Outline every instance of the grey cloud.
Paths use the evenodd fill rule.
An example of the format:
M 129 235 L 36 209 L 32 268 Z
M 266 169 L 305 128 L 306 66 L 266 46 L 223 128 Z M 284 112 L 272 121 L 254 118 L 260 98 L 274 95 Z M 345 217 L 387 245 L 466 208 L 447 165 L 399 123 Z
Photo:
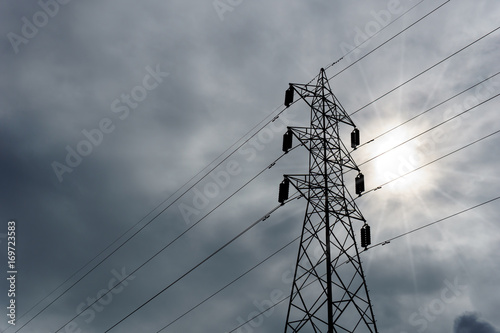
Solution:
M 6 34 L 21 31 L 23 15 L 30 19 L 40 8 L 37 1 L 4 3 L 0 12 L 1 96 L 0 119 L 0 234 L 5 232 L 5 220 L 16 218 L 19 226 L 19 315 L 35 304 L 164 200 L 281 103 L 289 82 L 305 83 L 342 55 L 341 42 L 353 44 L 357 28 L 363 29 L 373 18 L 372 12 L 386 9 L 389 1 L 334 2 L 328 1 L 244 1 L 220 21 L 211 1 L 136 2 L 119 0 L 107 1 L 70 1 L 15 54 Z M 444 280 L 452 281 L 457 275 L 465 278 L 470 288 L 429 326 L 429 331 L 446 326 L 456 313 L 463 313 L 470 302 L 490 319 L 497 302 L 490 292 L 499 286 L 493 278 L 499 264 L 485 260 L 498 252 L 498 227 L 493 223 L 499 207 L 492 205 L 361 254 L 378 321 L 386 333 L 412 329 L 407 317 L 441 293 Z M 374 242 L 386 239 L 497 195 L 498 140 L 494 138 L 418 172 L 419 183 L 399 183 L 359 198 L 357 203 L 372 227 Z M 276 205 L 277 186 L 285 173 L 307 173 L 307 151 L 298 149 L 289 154 L 140 271 L 130 285 L 88 325 L 81 316 L 77 321 L 83 332 L 102 332 Z M 494 0 L 481 6 L 462 1 L 448 3 L 440 12 L 330 81 L 331 86 L 347 111 L 352 112 L 493 27 L 499 14 Z M 155 331 L 300 234 L 305 202 L 297 201 L 277 210 L 272 216 L 117 328 L 124 332 Z M 493 36 L 477 48 L 449 62 L 356 114 L 354 119 L 365 141 L 496 71 L 498 40 Z M 168 329 L 177 332 L 197 331 L 214 332 L 229 331 L 250 314 L 277 289 L 288 295 L 291 286 L 282 279 L 295 263 L 298 244 L 293 245 Z M 77 305 L 108 285 L 111 269 L 133 270 L 188 227 L 176 203 L 123 248 L 20 332 L 51 332 L 74 315 Z M 280 155 L 282 132 L 276 131 L 268 142 L 250 142 L 230 159 L 240 164 L 241 172 L 192 219 L 197 220 Z M 423 163 L 498 128 L 497 101 L 482 107 L 459 126 L 446 127 L 447 137 L 422 155 Z M 74 148 L 85 138 L 81 131 L 95 129 L 103 118 L 110 118 L 116 128 L 59 183 L 50 163 L 66 161 L 66 145 Z M 112 102 L 143 82 L 146 67 L 158 64 L 170 75 L 123 121 L 111 109 Z M 415 134 L 443 119 L 446 106 L 404 127 L 403 133 L 391 140 L 378 139 L 353 153 L 358 164 L 395 144 L 407 134 Z M 400 150 L 361 167 L 368 185 L 375 186 L 382 182 L 379 160 L 387 170 L 397 174 L 400 158 L 411 158 L 412 150 Z M 377 36 L 356 57 L 360 57 L 436 5 L 425 1 L 415 11 Z M 269 333 L 284 328 L 286 301 L 258 326 L 245 328 Z M 309 111 L 304 103 L 296 103 L 284 115 L 294 114 L 291 125 L 307 126 Z M 329 77 L 351 63 L 346 58 L 328 70 Z M 193 205 L 193 190 L 177 202 Z M 213 180 L 207 178 L 195 187 L 201 191 Z M 171 203 L 172 199 L 154 211 L 150 218 Z M 352 174 L 345 178 L 352 191 Z M 414 2 L 400 0 L 406 9 Z M 1 258 L 6 258 L 2 240 Z M 8 327 L 4 317 L 0 329 Z M 7 281 L 0 282 L 1 294 Z M 19 323 L 38 311 L 39 306 Z M 353 225 L 357 235 L 361 226 Z
M 497 333 L 500 331 L 489 323 L 479 318 L 478 314 L 472 313 L 466 313 L 456 318 L 454 324 L 454 332 L 457 333 Z

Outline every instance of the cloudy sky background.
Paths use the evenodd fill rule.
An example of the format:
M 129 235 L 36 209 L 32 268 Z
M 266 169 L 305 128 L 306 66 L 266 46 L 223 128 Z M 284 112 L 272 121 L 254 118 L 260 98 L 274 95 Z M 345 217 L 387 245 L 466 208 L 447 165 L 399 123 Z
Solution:
M 211 1 L 72 1 L 60 7 L 26 42 L 13 47 L 11 32 L 22 37 L 23 16 L 31 23 L 41 8 L 37 1 L 5 2 L 0 6 L 1 50 L 0 166 L 2 181 L 0 218 L 4 238 L 9 219 L 17 220 L 17 292 L 18 316 L 26 312 L 153 209 L 146 222 L 174 200 L 163 201 L 283 103 L 284 92 L 290 82 L 305 83 L 359 42 L 416 4 L 417 0 L 385 1 L 233 1 L 232 10 L 218 14 Z M 499 204 L 495 202 L 361 254 L 380 332 L 499 332 L 500 245 Z M 356 200 L 371 225 L 374 244 L 498 196 L 499 135 L 493 136 Z M 82 332 L 103 332 L 277 205 L 277 189 L 284 173 L 306 173 L 307 151 L 298 148 L 256 179 L 141 270 L 92 318 L 82 315 L 74 321 Z M 499 26 L 500 8 L 497 1 L 454 0 L 330 81 L 332 88 L 348 113 L 356 110 Z M 178 207 L 194 207 L 195 189 L 189 191 L 145 229 L 19 332 L 54 332 L 75 315 L 78 306 L 107 287 L 116 272 L 129 273 L 280 156 L 285 124 L 307 126 L 309 111 L 304 103 L 296 103 L 269 128 L 225 161 L 215 172 L 239 165 L 228 184 L 186 220 Z M 288 204 L 118 326 L 113 332 L 155 332 L 299 235 L 305 207 L 303 200 Z M 365 142 L 499 71 L 499 30 L 352 116 Z M 274 294 L 288 295 L 291 285 L 283 279 L 294 267 L 298 247 L 295 243 L 168 328 L 165 332 L 228 332 L 244 321 Z M 362 166 L 368 190 L 500 129 L 497 98 L 442 126 Z M 500 79 L 497 75 L 484 85 L 463 94 L 410 123 L 357 150 L 353 155 L 358 164 L 500 92 Z M 330 77 L 443 3 L 426 0 L 327 71 Z M 80 163 L 59 180 L 53 168 L 54 161 L 65 165 L 68 145 L 73 150 L 86 138 L 81 131 L 96 129 L 103 120 L 112 128 Z M 113 111 L 113 104 L 142 84 L 150 68 L 168 73 L 129 114 Z M 285 328 L 286 302 L 241 331 L 276 332 Z M 66 284 L 5 332 L 14 332 L 70 285 Z M 1 305 L 5 310 L 7 282 L 1 281 Z M 209 176 L 195 187 L 202 193 L 212 180 Z M 0 237 L 2 260 L 6 260 L 6 239 Z M 68 282 L 72 283 L 98 261 L 94 261 Z M 352 192 L 353 174 L 345 177 Z M 9 327 L 3 314 L 0 329 Z

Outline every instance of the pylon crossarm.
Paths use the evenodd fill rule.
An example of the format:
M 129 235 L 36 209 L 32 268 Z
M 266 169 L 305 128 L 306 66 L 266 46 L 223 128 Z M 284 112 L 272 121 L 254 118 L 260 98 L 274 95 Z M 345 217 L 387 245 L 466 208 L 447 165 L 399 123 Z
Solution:
M 365 218 L 361 215 L 361 213 L 357 207 L 356 207 L 346 213 L 342 212 L 335 212 L 336 215 L 344 217 L 348 217 L 352 219 L 358 220 L 362 222 L 366 222 Z M 354 213 L 359 214 L 359 216 L 353 215 L 356 214 Z
M 310 142 L 310 128 L 308 127 L 288 127 L 288 130 L 291 130 L 292 134 L 296 137 L 303 146 L 308 147 L 308 146 Z
M 289 179 L 293 187 L 305 198 L 309 201 L 314 204 L 314 190 L 320 190 L 323 188 L 319 186 L 315 187 L 311 186 L 311 185 L 308 179 L 310 175 L 304 175 L 306 174 L 299 175 L 296 174 L 292 175 L 284 175 L 285 178 Z M 354 200 L 351 196 L 347 190 L 350 200 L 344 200 L 341 202 L 346 209 L 339 210 L 338 211 L 334 205 L 330 205 L 330 210 L 336 214 L 345 217 L 349 217 L 353 219 L 358 220 L 362 222 L 366 222 L 366 220 L 363 216 L 359 209 L 354 204 Z M 313 196 L 311 199 L 311 192 L 312 191 Z M 334 198 L 334 195 L 330 196 Z
M 328 81 L 321 80 L 325 83 L 321 96 L 320 96 L 326 107 L 325 117 L 331 121 L 337 122 L 341 122 L 350 126 L 356 127 L 354 123 L 337 98 L 333 93 L 329 84 Z M 318 85 L 314 85 L 310 84 L 306 85 L 302 84 L 293 83 L 289 84 L 300 97 L 312 109 L 317 109 L 318 90 Z
M 303 99 L 307 102 L 307 98 L 312 98 L 316 96 L 317 92 L 317 85 L 315 84 L 306 84 L 294 83 L 290 83 L 290 85 L 297 94 Z
M 341 140 L 340 144 L 341 146 L 341 150 L 344 156 L 342 156 L 343 160 L 342 161 L 342 166 L 352 170 L 355 170 L 359 172 L 360 170 L 359 168 L 352 157 L 348 152 L 349 151 L 345 146 L 343 142 Z

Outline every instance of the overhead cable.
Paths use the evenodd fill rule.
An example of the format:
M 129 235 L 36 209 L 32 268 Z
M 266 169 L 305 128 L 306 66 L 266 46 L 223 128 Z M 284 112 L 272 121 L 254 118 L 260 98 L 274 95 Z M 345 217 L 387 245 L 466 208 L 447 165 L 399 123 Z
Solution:
M 131 316 L 154 299 L 160 295 L 181 280 L 198 268 L 203 264 L 216 255 L 240 237 L 257 225 L 261 222 L 269 218 L 269 216 L 281 207 L 287 203 L 300 197 L 300 195 L 296 195 L 289 199 L 285 202 L 276 206 L 266 214 L 256 221 L 254 222 L 215 251 L 200 262 L 178 278 L 174 281 L 169 284 L 164 288 L 151 297 L 127 315 L 121 319 L 112 326 L 103 333 L 107 333 Z
M 133 271 L 119 281 L 105 293 L 82 309 L 73 317 L 66 322 L 58 329 L 54 332 L 56 333 L 65 328 L 65 326 L 75 319 L 81 314 L 91 307 L 101 299 L 118 287 L 131 276 L 142 268 L 148 263 L 171 246 L 178 240 L 192 229 L 225 203 L 267 170 L 276 164 L 287 153 L 284 153 L 276 159 L 244 184 L 240 187 L 234 192 L 211 210 L 176 237 L 150 257 Z M 302 145 L 296 145 L 296 146 L 292 148 L 287 152 L 289 152 Z

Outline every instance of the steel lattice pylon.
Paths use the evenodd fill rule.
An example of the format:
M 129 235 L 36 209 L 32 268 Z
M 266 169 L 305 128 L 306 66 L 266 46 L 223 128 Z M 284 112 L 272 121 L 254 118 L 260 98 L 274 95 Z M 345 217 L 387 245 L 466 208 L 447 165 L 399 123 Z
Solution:
M 344 184 L 344 173 L 350 170 L 359 170 L 340 138 L 339 131 L 340 122 L 354 127 L 354 124 L 331 90 L 325 71 L 322 68 L 316 84 L 290 84 L 285 105 L 289 105 L 295 92 L 311 107 L 311 116 L 310 127 L 290 127 L 287 135 L 295 137 L 309 150 L 309 173 L 300 175 L 285 175 L 285 182 L 292 184 L 307 200 L 307 205 L 286 322 L 285 332 L 377 332 L 377 329 L 353 229 L 353 222 L 359 222 L 361 227 L 366 222 Z

